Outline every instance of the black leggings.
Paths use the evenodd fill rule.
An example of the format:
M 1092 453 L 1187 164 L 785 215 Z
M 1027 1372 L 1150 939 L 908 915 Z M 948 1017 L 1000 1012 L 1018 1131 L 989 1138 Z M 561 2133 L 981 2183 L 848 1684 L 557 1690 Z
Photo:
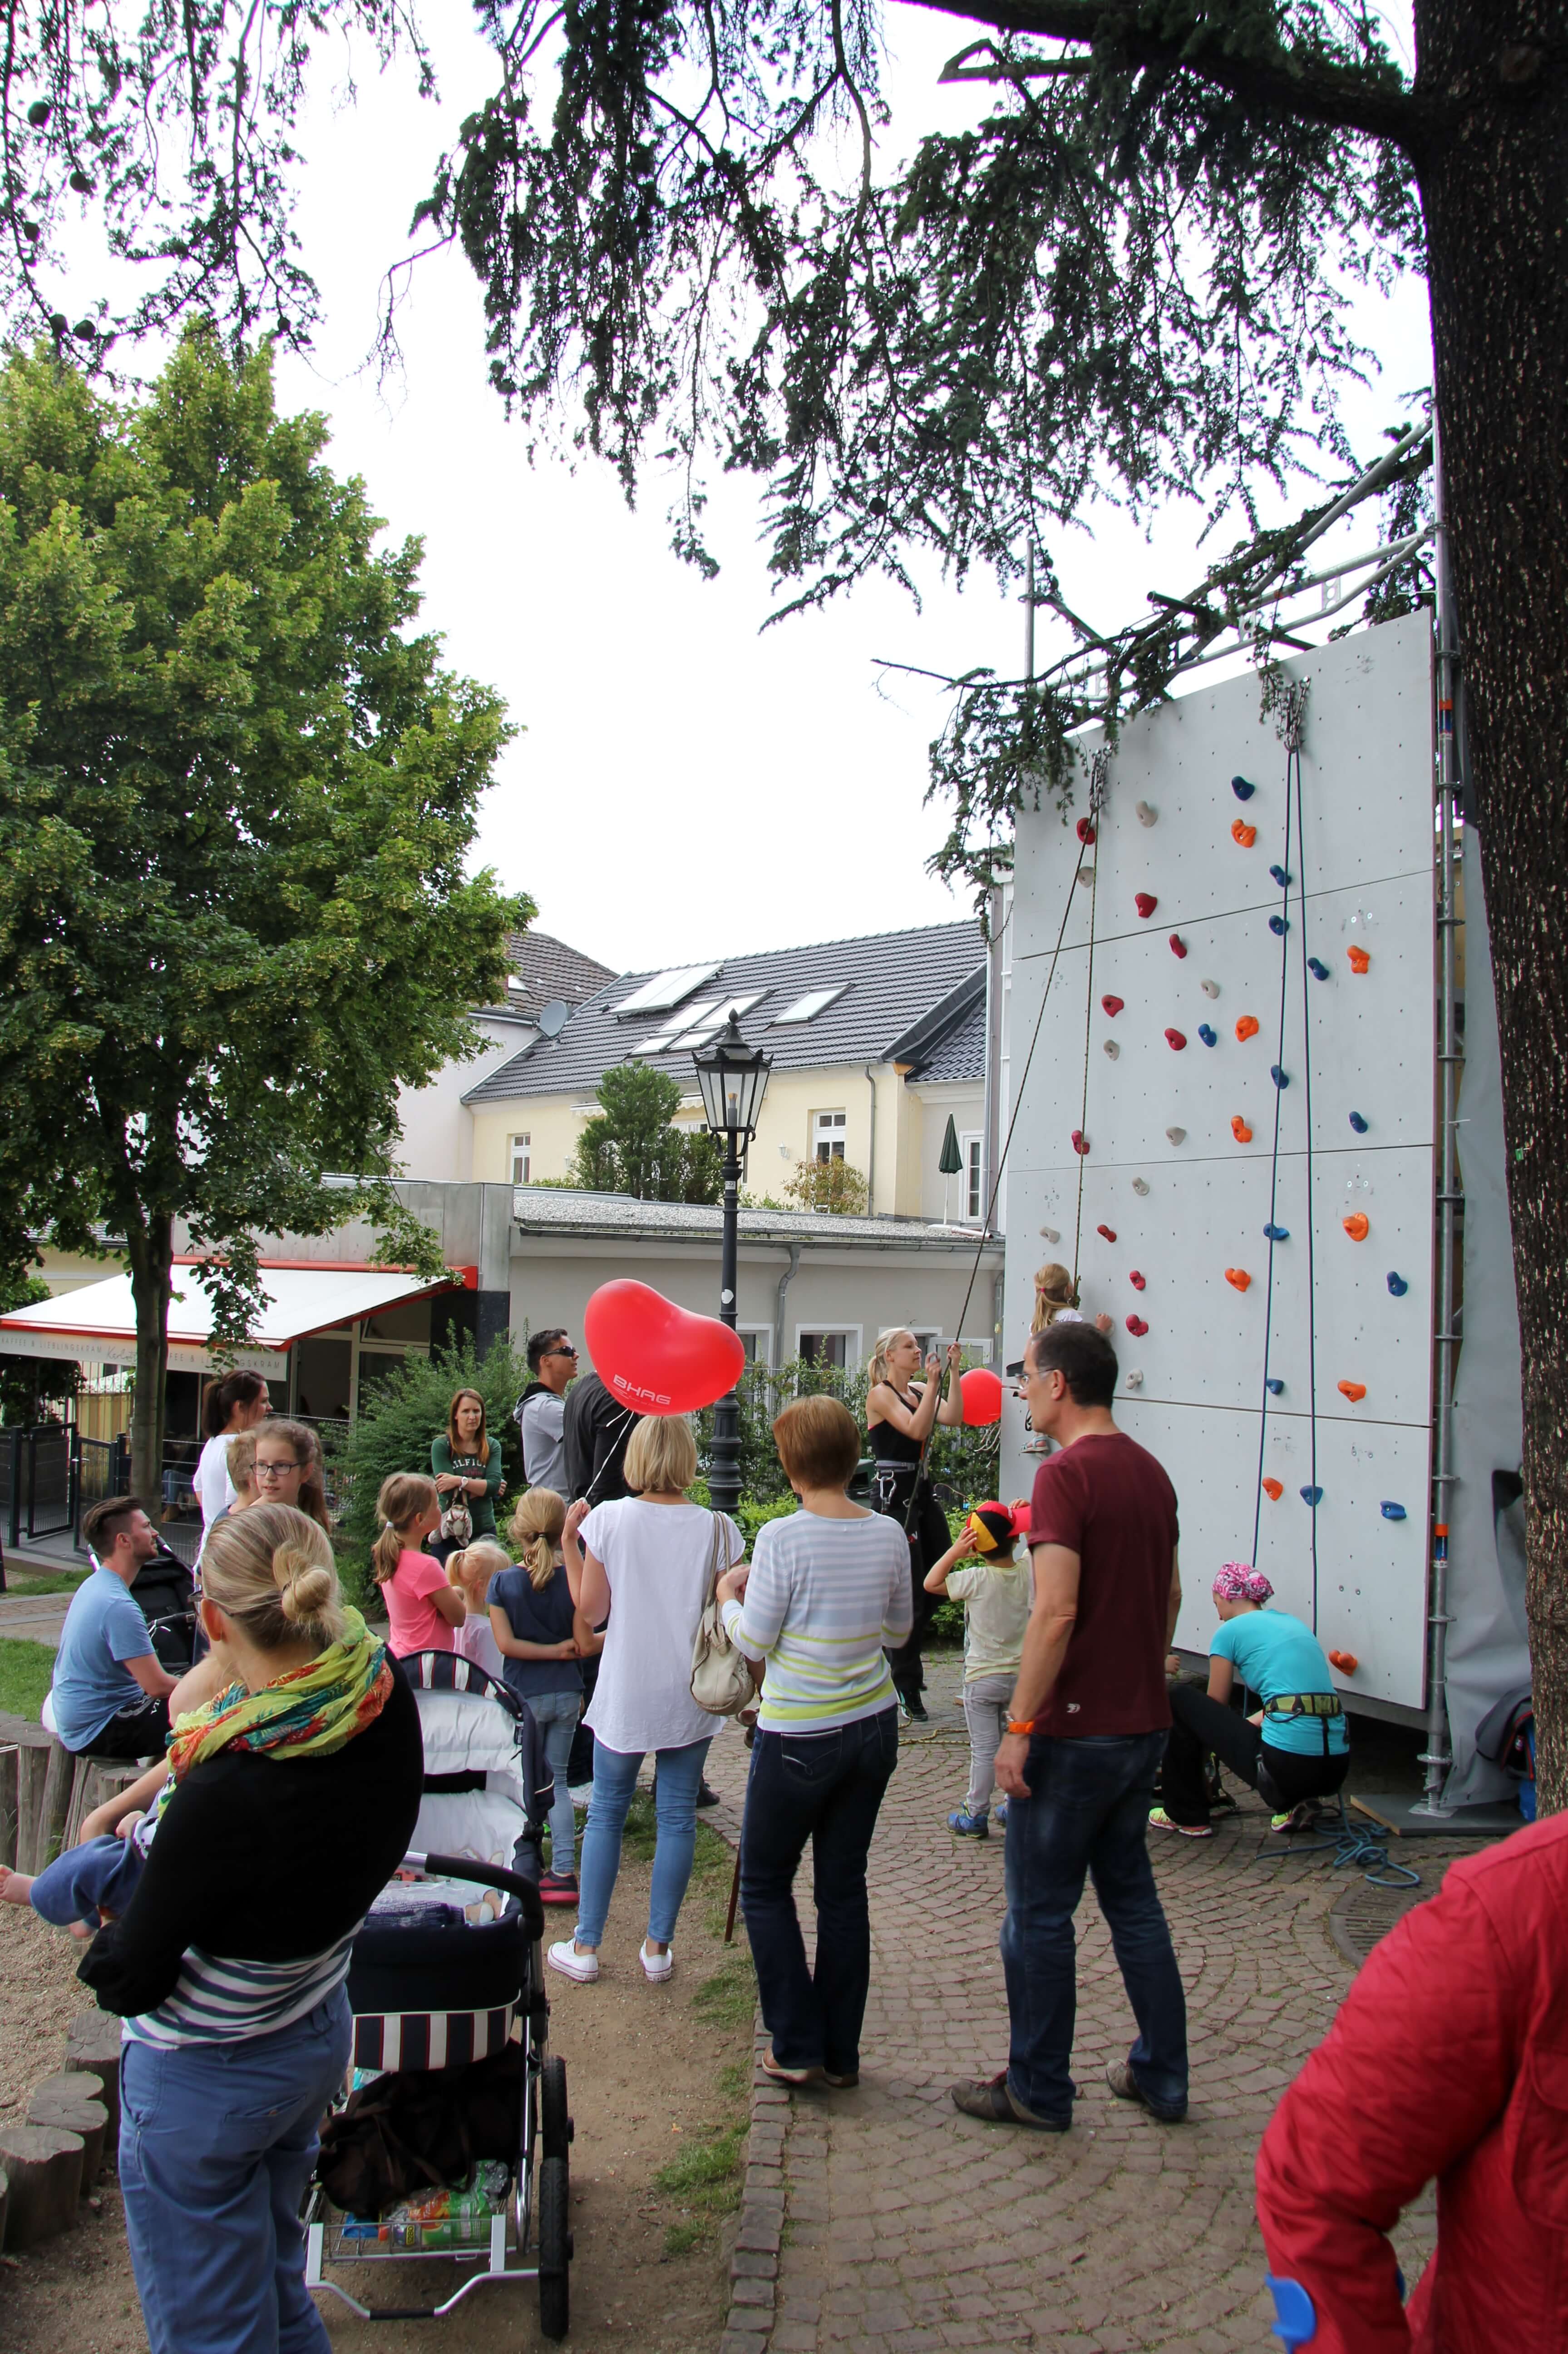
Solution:
M 895 1689 L 903 1696 L 920 1692 L 924 1686 L 923 1645 L 940 1596 L 927 1592 L 923 1582 L 927 1570 L 943 1555 L 952 1542 L 945 1514 L 934 1497 L 929 1483 L 922 1478 L 909 1550 L 912 1604 L 912 1630 L 904 1644 L 887 1653 Z M 873 1490 L 874 1509 L 904 1523 L 909 1509 L 913 1467 L 900 1467 L 895 1482 L 879 1481 Z
M 1187 1827 L 1206 1826 L 1210 1818 L 1202 1767 L 1210 1751 L 1250 1787 L 1258 1789 L 1261 1766 L 1272 1787 L 1265 1797 L 1277 1795 L 1284 1808 L 1338 1791 L 1348 1775 L 1349 1751 L 1315 1755 L 1287 1750 L 1266 1741 L 1263 1731 L 1228 1705 L 1215 1701 L 1190 1681 L 1174 1681 L 1168 1688 L 1173 1721 L 1161 1771 L 1161 1805 L 1171 1821 Z

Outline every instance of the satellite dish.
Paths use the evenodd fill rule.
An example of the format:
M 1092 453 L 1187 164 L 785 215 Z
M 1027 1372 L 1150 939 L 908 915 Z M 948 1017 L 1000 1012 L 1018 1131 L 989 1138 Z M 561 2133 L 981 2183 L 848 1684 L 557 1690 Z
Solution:
M 549 1002 L 543 1007 L 537 1018 L 538 1027 L 545 1037 L 551 1039 L 558 1037 L 568 1020 L 571 1009 L 567 1001 L 557 999 Z

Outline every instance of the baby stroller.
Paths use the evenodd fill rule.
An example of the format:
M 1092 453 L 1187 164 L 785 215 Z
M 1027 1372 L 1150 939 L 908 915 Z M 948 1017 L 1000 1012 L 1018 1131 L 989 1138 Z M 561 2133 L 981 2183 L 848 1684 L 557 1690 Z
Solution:
M 411 1851 L 356 1937 L 346 1986 L 354 2017 L 354 2094 L 329 2122 L 305 2213 L 308 2285 L 329 2289 L 363 2317 L 385 2320 L 440 2317 L 486 2281 L 537 2280 L 543 2335 L 564 2338 L 569 2320 L 569 2120 L 564 2061 L 546 2056 L 547 2018 L 542 1953 L 544 1913 L 536 1884 L 553 1780 L 538 1730 L 527 1705 L 461 1654 L 428 1651 L 401 1661 L 419 1709 L 425 1756 L 424 1793 Z M 452 2293 L 433 2306 L 365 2306 L 322 2269 L 341 2264 L 439 2260 L 471 2269 Z M 378 2135 L 417 2168 L 416 2197 L 380 2202 L 376 2212 L 344 2213 L 333 2196 Z M 464 2104 L 475 2099 L 473 2148 L 488 2162 L 471 2166 Z

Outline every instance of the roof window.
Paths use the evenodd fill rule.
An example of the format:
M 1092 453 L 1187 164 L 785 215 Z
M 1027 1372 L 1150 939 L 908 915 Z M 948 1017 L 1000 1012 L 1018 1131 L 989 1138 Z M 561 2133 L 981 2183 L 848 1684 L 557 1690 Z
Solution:
M 684 969 L 671 969 L 655 975 L 613 1010 L 617 1018 L 635 1013 L 671 1012 L 681 1005 L 696 989 L 711 980 L 720 968 L 715 962 Z
M 771 1026 L 809 1023 L 829 1005 L 844 993 L 849 984 L 842 983 L 833 986 L 807 992 L 773 1016 Z

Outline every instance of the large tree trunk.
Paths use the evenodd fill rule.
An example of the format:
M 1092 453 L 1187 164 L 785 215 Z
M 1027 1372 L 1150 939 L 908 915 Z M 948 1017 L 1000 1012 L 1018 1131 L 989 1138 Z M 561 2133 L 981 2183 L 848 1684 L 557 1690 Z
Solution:
M 172 1221 L 167 1214 L 151 1213 L 139 1231 L 128 1222 L 127 1246 L 137 1322 L 135 1390 L 132 1426 L 132 1490 L 155 1516 L 161 1498 L 167 1352 L 167 1320 L 172 1282 Z
M 1542 1811 L 1568 1806 L 1568 1351 L 1564 1347 L 1564 1272 L 1568 1265 L 1568 0 L 1415 0 L 1420 88 L 1460 102 L 1463 122 L 1421 159 L 1420 176 L 1428 237 L 1436 386 L 1460 649 L 1468 698 L 1468 746 L 1496 978 L 1512 1229 L 1521 1337 L 1529 1605 Z

